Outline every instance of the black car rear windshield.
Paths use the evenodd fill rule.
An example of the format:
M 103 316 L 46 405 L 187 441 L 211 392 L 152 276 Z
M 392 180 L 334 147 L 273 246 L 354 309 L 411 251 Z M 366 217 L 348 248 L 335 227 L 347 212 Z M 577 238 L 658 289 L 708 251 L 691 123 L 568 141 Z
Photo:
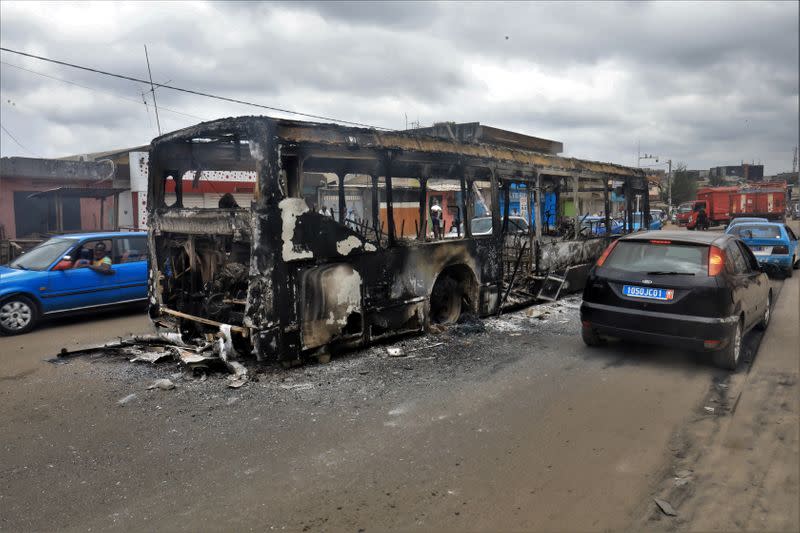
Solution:
M 707 275 L 708 267 L 708 247 L 704 245 L 654 243 L 646 241 L 619 241 L 602 266 L 629 272 L 646 273 L 673 273 L 703 275 Z

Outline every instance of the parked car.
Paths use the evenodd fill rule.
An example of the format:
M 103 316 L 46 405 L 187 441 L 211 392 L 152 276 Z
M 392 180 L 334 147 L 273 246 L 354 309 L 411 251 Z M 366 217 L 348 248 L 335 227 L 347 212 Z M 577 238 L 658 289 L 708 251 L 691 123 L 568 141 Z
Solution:
M 667 220 L 667 216 L 664 210 L 660 209 L 651 209 L 650 212 L 651 218 L 654 220 L 658 219 L 659 220 L 663 223 Z
M 605 218 L 602 216 L 589 215 L 591 216 L 586 216 L 581 220 L 582 234 L 601 235 L 606 235 Z M 621 234 L 623 225 L 621 221 L 614 218 L 610 219 L 611 234 Z
M 686 202 L 679 205 L 676 210 L 675 217 L 675 221 L 678 225 L 683 226 L 687 225 L 689 219 L 693 209 L 694 202 Z
M 769 222 L 769 220 L 765 218 L 757 217 L 739 217 L 731 220 L 728 226 L 728 228 L 737 224 L 751 223 L 760 222 Z
M 767 222 L 733 224 L 725 232 L 737 236 L 751 249 L 760 264 L 779 268 L 786 277 L 791 277 L 794 269 L 798 268 L 798 239 L 790 227 L 784 224 Z
M 643 214 L 640 212 L 633 212 L 633 231 L 638 231 L 642 230 L 643 222 L 642 223 Z M 651 216 L 651 219 L 648 230 L 659 230 L 663 228 L 663 223 L 661 219 Z
M 59 313 L 83 311 L 121 304 L 146 301 L 148 271 L 147 237 L 145 232 L 104 232 L 100 233 L 60 235 L 45 241 L 5 266 L 0 266 L 0 333 L 8 335 L 25 333 L 33 329 L 41 318 Z M 100 267 L 95 264 L 99 261 L 109 266 Z
M 791 218 L 794 220 L 800 220 L 800 203 L 795 203 L 791 211 Z
M 609 246 L 591 269 L 585 286 L 581 308 L 582 334 L 584 342 L 591 347 L 601 345 L 610 337 L 712 352 L 715 364 L 726 369 L 735 369 L 740 359 L 742 336 L 753 327 L 767 328 L 770 318 L 773 294 L 768 278 L 747 246 L 733 235 L 710 232 L 658 231 L 635 233 L 618 239 Z

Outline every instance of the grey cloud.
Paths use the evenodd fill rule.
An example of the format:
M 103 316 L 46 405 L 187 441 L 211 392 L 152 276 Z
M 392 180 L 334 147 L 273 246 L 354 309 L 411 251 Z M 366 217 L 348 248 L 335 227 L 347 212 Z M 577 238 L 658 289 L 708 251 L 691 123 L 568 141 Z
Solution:
M 326 19 L 347 26 L 372 26 L 392 28 L 396 27 L 419 30 L 427 27 L 438 17 L 443 13 L 443 7 L 440 3 L 417 1 L 390 1 L 374 2 L 352 1 L 311 1 L 309 2 L 283 2 L 279 3 L 285 8 L 307 10 L 318 13 Z
M 645 149 L 695 165 L 723 164 L 751 158 L 769 158 L 767 172 L 786 170 L 798 128 L 798 12 L 797 3 L 636 3 L 367 3 L 355 2 L 168 4 L 138 4 L 106 34 L 81 36 L 65 22 L 53 29 L 36 9 L 19 10 L 20 4 L 0 3 L 2 45 L 144 78 L 148 76 L 141 44 L 148 43 L 155 81 L 172 80 L 172 84 L 301 111 L 391 127 L 404 127 L 404 112 L 425 124 L 440 120 L 478 121 L 563 141 L 569 154 L 634 165 L 637 139 Z M 96 105 L 89 110 L 65 84 L 2 66 L 2 123 L 20 139 L 54 156 L 144 143 L 155 135 L 155 125 L 144 106 L 95 94 Z M 571 95 L 569 82 L 545 99 L 534 90 L 511 100 L 489 98 L 482 74 L 472 69 L 477 63 L 505 70 L 508 83 L 515 83 L 514 73 L 534 68 L 555 80 L 582 81 L 592 73 L 616 69 L 621 75 L 610 93 Z M 200 120 L 164 110 L 169 108 L 208 119 L 263 111 L 160 89 L 158 95 L 164 130 L 182 128 Z M 139 101 L 146 86 L 1 54 L 1 59 Z M 46 90 L 59 105 L 44 105 L 26 96 Z M 22 152 L 2 134 L 2 155 Z M 92 17 L 92 11 L 79 7 L 82 17 Z M 7 98 L 19 102 L 14 108 L 5 103 Z

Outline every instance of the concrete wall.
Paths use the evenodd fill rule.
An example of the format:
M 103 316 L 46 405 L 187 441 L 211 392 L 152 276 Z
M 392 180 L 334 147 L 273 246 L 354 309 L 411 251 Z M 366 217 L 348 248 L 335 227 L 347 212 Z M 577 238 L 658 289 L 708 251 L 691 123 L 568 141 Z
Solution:
M 20 178 L 12 178 L 2 177 L 0 181 L 0 225 L 4 225 L 7 238 L 19 238 L 23 236 L 16 234 L 14 199 L 14 191 L 43 191 L 66 185 L 63 180 L 51 180 Z M 92 199 L 81 199 L 81 230 L 86 231 L 99 229 L 100 213 L 100 201 Z M 106 200 L 105 216 L 106 220 L 106 228 L 110 227 L 109 218 L 113 203 L 113 198 Z M 94 187 L 94 181 L 75 181 L 69 183 L 70 186 L 81 187 Z

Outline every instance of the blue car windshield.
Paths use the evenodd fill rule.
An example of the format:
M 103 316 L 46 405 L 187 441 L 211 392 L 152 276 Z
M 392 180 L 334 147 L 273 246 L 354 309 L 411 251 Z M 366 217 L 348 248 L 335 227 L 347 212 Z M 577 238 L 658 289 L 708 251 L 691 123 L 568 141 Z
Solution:
M 73 239 L 66 239 L 56 237 L 42 243 L 16 259 L 8 265 L 12 268 L 27 270 L 42 271 L 46 269 L 53 263 L 65 254 L 77 242 Z
M 757 225 L 737 224 L 732 232 L 743 239 L 780 239 L 781 237 L 780 229 L 775 226 Z

